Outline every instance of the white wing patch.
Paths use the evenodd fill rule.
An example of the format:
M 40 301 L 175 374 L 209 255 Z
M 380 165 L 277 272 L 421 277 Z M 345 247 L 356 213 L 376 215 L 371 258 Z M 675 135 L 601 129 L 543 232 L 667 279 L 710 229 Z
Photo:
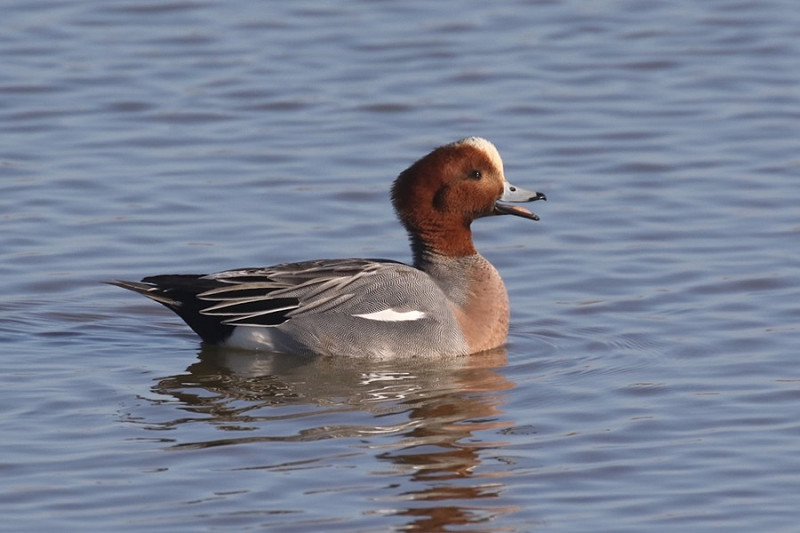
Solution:
M 370 320 L 386 322 L 390 322 L 413 321 L 422 319 L 427 316 L 424 312 L 415 310 L 407 311 L 398 311 L 392 308 L 388 308 L 380 311 L 369 313 L 351 315 L 353 316 Z

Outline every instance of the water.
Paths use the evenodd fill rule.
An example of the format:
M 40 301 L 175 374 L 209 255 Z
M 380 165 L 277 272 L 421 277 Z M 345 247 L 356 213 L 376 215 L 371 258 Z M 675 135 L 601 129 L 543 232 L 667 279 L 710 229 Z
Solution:
M 0 511 L 7 531 L 580 531 L 795 531 L 800 514 L 800 374 L 796 363 L 800 324 L 799 189 L 800 150 L 800 13 L 790 1 L 459 3 L 319 2 L 36 2 L 4 2 L 0 82 L 0 355 Z M 468 135 L 483 135 L 499 146 L 511 182 L 548 193 L 537 223 L 507 217 L 475 223 L 477 246 L 503 274 L 512 299 L 512 330 L 506 348 L 457 361 L 405 363 L 300 359 L 204 347 L 180 321 L 161 307 L 101 282 L 159 273 L 200 272 L 323 257 L 364 256 L 408 260 L 407 242 L 388 205 L 388 185 L 399 171 L 435 146 Z

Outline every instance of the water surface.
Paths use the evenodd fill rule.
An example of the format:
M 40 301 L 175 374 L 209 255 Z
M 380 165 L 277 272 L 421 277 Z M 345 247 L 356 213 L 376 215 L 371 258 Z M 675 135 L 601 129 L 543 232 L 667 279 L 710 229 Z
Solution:
M 0 380 L 0 506 L 7 531 L 533 531 L 795 531 L 800 515 L 800 375 L 797 364 L 799 333 L 800 13 L 790 1 L 630 2 L 461 2 L 457 10 L 445 3 L 328 2 L 34 2 L 5 5 L 0 80 L 0 337 L 3 370 Z M 510 182 L 547 193 L 550 202 L 535 204 L 540 223 L 505 217 L 475 223 L 476 245 L 501 270 L 512 300 L 512 328 L 506 348 L 452 361 L 380 362 L 299 358 L 204 347 L 179 319 L 151 302 L 101 282 L 159 273 L 201 272 L 314 258 L 362 256 L 409 260 L 406 237 L 392 214 L 387 192 L 394 176 L 430 148 L 471 134 L 488 137 L 500 148 Z

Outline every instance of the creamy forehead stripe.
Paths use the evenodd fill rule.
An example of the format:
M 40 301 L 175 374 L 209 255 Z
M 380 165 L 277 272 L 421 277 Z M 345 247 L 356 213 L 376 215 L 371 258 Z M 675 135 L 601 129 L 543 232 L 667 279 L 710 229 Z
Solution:
M 503 163 L 499 153 L 495 146 L 491 142 L 484 138 L 480 137 L 468 137 L 457 142 L 456 144 L 466 144 L 474 147 L 486 153 L 489 158 L 496 167 L 502 172 L 503 170 Z
M 414 310 L 410 311 L 398 311 L 390 308 L 379 311 L 370 313 L 352 315 L 352 316 L 376 321 L 394 322 L 405 321 L 413 321 L 425 318 L 426 314 L 423 312 Z

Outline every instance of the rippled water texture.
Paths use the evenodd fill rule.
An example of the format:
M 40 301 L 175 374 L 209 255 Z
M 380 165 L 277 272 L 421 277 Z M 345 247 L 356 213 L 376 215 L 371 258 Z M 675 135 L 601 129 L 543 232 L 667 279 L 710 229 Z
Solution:
M 0 377 L 0 529 L 10 531 L 432 531 L 795 532 L 800 518 L 800 373 L 798 367 L 800 312 L 800 9 L 790 0 L 486 2 L 177 2 L 32 0 L 4 3 L 0 50 L 0 341 L 3 371 Z M 394 175 L 435 145 L 476 134 L 496 142 L 512 183 L 547 193 L 550 202 L 536 204 L 540 223 L 504 217 L 475 224 L 477 246 L 502 272 L 512 298 L 512 329 L 507 348 L 455 361 L 382 362 L 299 358 L 207 348 L 175 317 L 154 303 L 100 282 L 162 273 L 201 272 L 322 257 L 362 256 L 409 260 L 406 238 L 391 212 L 387 192 Z

